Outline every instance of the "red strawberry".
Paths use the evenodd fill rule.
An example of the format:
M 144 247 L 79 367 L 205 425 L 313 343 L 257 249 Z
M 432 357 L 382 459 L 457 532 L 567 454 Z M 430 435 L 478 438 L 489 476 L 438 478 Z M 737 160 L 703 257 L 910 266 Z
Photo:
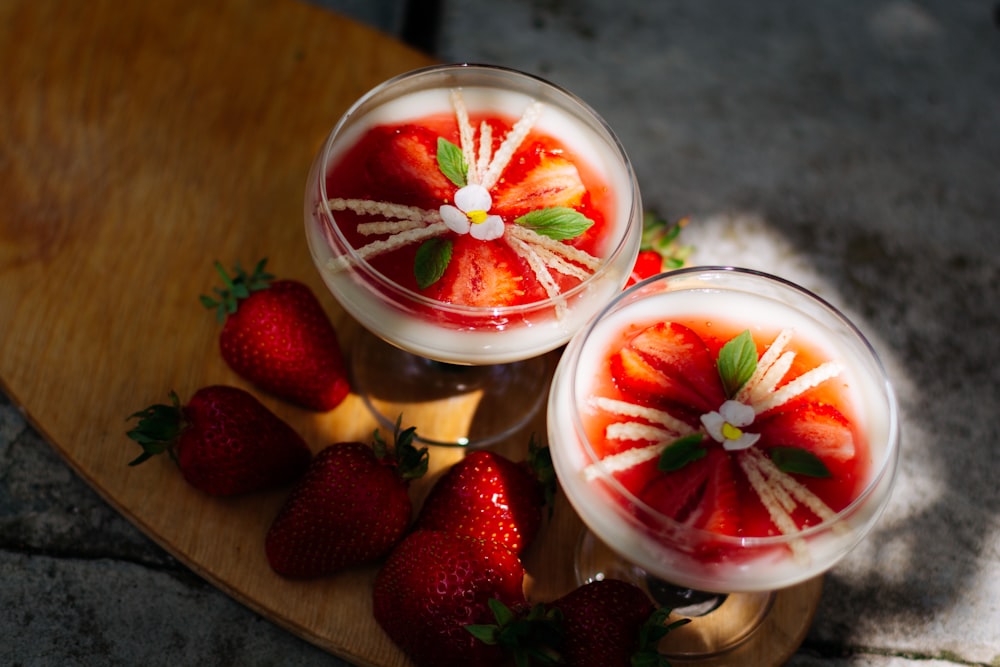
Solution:
M 586 189 L 575 165 L 564 157 L 542 153 L 539 162 L 519 179 L 511 179 L 497 188 L 493 203 L 493 209 L 504 213 L 512 218 L 529 211 L 553 207 L 563 207 L 574 208 L 580 205 L 586 193 Z
M 542 510 L 554 495 L 555 476 L 548 450 L 531 441 L 528 460 L 518 463 L 491 451 L 479 450 L 470 452 L 435 483 L 422 508 L 416 523 L 417 529 L 446 531 L 498 542 L 519 555 L 534 538 L 542 522 Z
M 808 450 L 829 465 L 834 465 L 854 458 L 856 450 L 851 424 L 843 414 L 830 404 L 810 402 L 795 403 L 791 409 L 778 411 L 759 420 L 759 427 L 764 447 L 794 447 Z
M 264 272 L 265 259 L 260 261 L 250 276 L 237 265 L 235 278 L 230 278 L 222 267 L 215 263 L 227 289 L 215 289 L 218 299 L 202 295 L 203 306 L 216 309 L 219 320 L 224 323 L 220 338 L 220 349 L 223 358 L 235 372 L 264 390 L 309 409 L 326 412 L 337 406 L 350 391 L 336 332 L 318 300 L 307 285 L 291 280 L 272 281 L 273 276 Z
M 675 223 L 670 223 L 653 212 L 648 212 L 644 215 L 642 239 L 639 254 L 626 287 L 629 287 L 640 281 L 658 274 L 665 270 L 681 268 L 692 251 L 692 246 L 679 246 L 676 242 L 681 231 L 688 223 L 688 219 L 684 218 Z
M 640 493 L 640 497 L 648 504 L 665 515 L 693 527 L 718 534 L 733 535 L 738 533 L 740 525 L 739 517 L 740 507 L 733 468 L 733 462 L 728 454 L 718 447 L 709 447 L 705 456 L 688 464 L 680 470 L 664 474 L 654 480 Z
M 377 184 L 380 192 L 393 192 L 393 202 L 434 207 L 452 199 L 457 188 L 442 172 L 437 159 L 438 135 L 429 128 L 416 125 L 405 125 L 397 128 L 380 128 L 372 132 L 371 139 L 374 143 L 366 167 L 370 179 Z
M 664 608 L 657 609 L 645 592 L 631 583 L 614 579 L 603 579 L 584 584 L 552 603 L 535 605 L 527 612 L 516 613 L 495 599 L 489 602 L 497 623 L 467 626 L 468 632 L 487 645 L 500 647 L 513 658 L 516 664 L 563 665 L 570 667 L 669 667 L 669 662 L 658 653 L 657 643 L 675 627 L 689 623 L 689 618 L 666 625 L 671 610 Z
M 440 279 L 425 290 L 424 294 L 436 300 L 457 305 L 477 307 L 499 307 L 513 305 L 524 300 L 523 278 L 520 274 L 519 261 L 509 247 L 498 241 L 480 241 L 467 234 L 454 239 L 449 263 Z
M 172 403 L 153 405 L 130 416 L 139 419 L 137 426 L 128 432 L 128 436 L 143 446 L 143 453 L 129 464 L 134 466 L 165 450 L 176 461 L 185 479 L 193 486 L 211 495 L 226 496 L 263 490 L 293 481 L 306 470 L 311 454 L 304 440 L 288 425 L 247 392 L 239 388 L 224 386 L 210 386 L 198 390 L 183 408 L 175 392 L 170 393 Z
M 664 259 L 660 253 L 654 250 L 640 250 L 626 286 L 627 287 L 631 286 L 641 281 L 658 274 L 663 270 Z
M 373 608 L 375 619 L 388 635 L 418 666 L 449 667 L 488 667 L 501 664 L 504 658 L 501 648 L 482 643 L 466 630 L 466 626 L 489 623 L 492 619 L 489 599 L 498 599 L 509 608 L 519 611 L 526 606 L 523 591 L 524 570 L 517 556 L 500 544 L 448 532 L 422 530 L 411 533 L 396 547 L 377 575 L 373 589 Z
M 314 577 L 326 575 L 347 567 L 376 560 L 387 554 L 402 537 L 410 522 L 413 507 L 408 492 L 409 481 L 424 474 L 427 466 L 427 450 L 412 446 L 414 428 L 400 431 L 397 425 L 394 447 L 390 449 L 376 432 L 374 446 L 353 442 L 331 445 L 316 455 L 303 477 L 295 486 L 266 534 L 265 549 L 271 567 L 280 574 L 292 577 Z
M 658 322 L 640 332 L 611 359 L 611 369 L 615 382 L 620 389 L 638 399 L 655 404 L 672 404 L 694 409 L 699 414 L 717 409 L 726 399 L 711 352 L 699 336 L 686 326 L 671 322 Z
M 656 610 L 647 594 L 631 583 L 612 579 L 605 579 L 580 586 L 549 605 L 561 613 L 562 640 L 558 649 L 561 659 L 558 664 L 573 667 L 627 667 L 637 664 L 653 666 L 670 664 L 656 652 L 656 643 L 673 628 L 686 623 L 686 619 L 667 626 L 663 625 L 670 611 L 665 609 Z

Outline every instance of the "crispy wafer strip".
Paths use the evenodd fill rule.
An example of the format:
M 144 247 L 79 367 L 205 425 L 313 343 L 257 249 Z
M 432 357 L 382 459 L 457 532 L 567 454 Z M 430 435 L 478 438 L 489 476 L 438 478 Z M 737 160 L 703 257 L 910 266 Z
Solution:
M 509 238 L 507 242 L 517 255 L 526 261 L 545 291 L 549 298 L 556 298 L 561 294 L 560 289 L 549 272 L 546 264 L 542 259 L 527 243 L 516 238 Z M 562 318 L 566 312 L 566 303 L 560 299 L 555 304 L 555 313 L 557 318 Z
M 389 234 L 395 234 L 424 226 L 425 222 L 418 220 L 400 220 L 394 221 L 382 220 L 357 224 L 357 231 L 361 234 L 367 236 Z
M 756 466 L 767 478 L 773 485 L 784 489 L 801 504 L 807 508 L 819 518 L 825 521 L 834 518 L 836 513 L 817 496 L 790 475 L 782 471 L 764 454 L 755 447 L 745 453 L 741 460 L 744 458 L 752 460 Z
M 759 460 L 748 451 L 738 457 L 738 462 L 756 494 L 768 512 L 771 519 L 783 535 L 793 535 L 798 532 L 798 528 L 791 516 L 791 510 L 785 508 L 766 479 L 759 465 Z M 804 540 L 800 539 L 794 539 L 788 543 L 795 559 L 801 562 L 808 562 L 809 556 Z
M 540 246 L 568 260 L 579 264 L 593 271 L 600 267 L 601 260 L 585 252 L 574 247 L 538 233 L 531 229 L 518 224 L 509 224 L 505 231 L 507 235 L 521 240 L 534 246 Z
M 827 380 L 841 374 L 842 368 L 837 362 L 826 362 L 805 373 L 773 392 L 766 399 L 754 404 L 755 413 L 760 414 L 783 404 Z
M 477 178 L 486 172 L 492 157 L 492 128 L 487 122 L 483 121 L 480 126 L 479 151 L 478 157 L 476 163 Z
M 592 481 L 604 475 L 627 470 L 635 466 L 658 457 L 667 443 L 658 443 L 647 447 L 633 448 L 605 458 L 584 468 L 583 473 L 585 480 Z
M 747 404 L 750 403 L 752 392 L 760 385 L 768 371 L 781 355 L 785 347 L 791 338 L 792 333 L 790 329 L 782 330 L 758 361 L 754 372 L 741 388 L 734 400 Z
M 782 354 L 775 363 L 770 366 L 764 374 L 760 382 L 753 389 L 750 394 L 750 403 L 755 404 L 759 403 L 769 397 L 790 369 L 796 355 L 790 351 Z
M 380 215 L 387 219 L 408 220 L 415 220 L 427 222 L 433 222 L 440 221 L 440 213 L 436 210 L 423 209 L 416 207 L 362 199 L 331 198 L 327 202 L 327 206 L 334 211 L 348 210 L 363 215 Z
M 357 255 L 363 260 L 400 247 L 445 233 L 449 230 L 444 223 L 435 223 L 430 225 L 393 235 L 383 240 L 378 240 L 356 249 Z M 351 261 L 351 255 L 341 255 L 331 259 L 327 263 L 327 268 L 332 271 L 339 271 L 347 268 Z
M 481 183 L 488 191 L 495 185 L 517 149 L 527 136 L 542 113 L 543 105 L 538 102 L 534 102 L 526 108 L 521 117 L 507 135 L 494 155 L 486 172 L 482 176 Z
M 588 278 L 592 273 L 566 260 L 544 247 L 536 245 L 531 248 L 544 262 L 549 268 L 558 272 L 578 279 L 582 281 Z
M 681 437 L 696 432 L 696 429 L 666 412 L 652 408 L 610 398 L 595 396 L 590 399 L 590 404 L 599 409 L 615 414 L 631 417 L 638 417 L 658 425 L 671 432 L 674 437 Z
M 461 149 L 467 169 L 466 181 L 470 184 L 480 183 L 480 177 L 475 156 L 474 131 L 469 118 L 468 113 L 461 90 L 456 89 L 451 91 L 451 99 L 459 129 Z

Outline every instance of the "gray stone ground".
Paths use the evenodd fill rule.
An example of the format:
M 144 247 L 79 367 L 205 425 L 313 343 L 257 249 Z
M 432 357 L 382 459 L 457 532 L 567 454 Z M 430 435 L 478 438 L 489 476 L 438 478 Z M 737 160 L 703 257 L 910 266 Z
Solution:
M 669 217 L 692 216 L 684 237 L 696 247 L 695 262 L 745 265 L 775 272 L 812 288 L 852 315 L 882 353 L 899 391 L 903 420 L 903 462 L 893 501 L 873 535 L 828 575 L 821 605 L 807 640 L 790 664 L 796 667 L 943 667 L 957 665 L 1000 665 L 1000 465 L 998 446 L 1000 291 L 1000 35 L 996 3 L 970 0 L 789 0 L 680 2 L 675 0 L 455 0 L 399 2 L 362 0 L 322 1 L 395 35 L 411 37 L 442 60 L 492 62 L 545 76 L 588 100 L 616 130 L 634 161 L 646 203 Z M 122 519 L 77 478 L 7 400 L 0 396 L 0 665 L 347 665 L 255 615 L 196 577 Z

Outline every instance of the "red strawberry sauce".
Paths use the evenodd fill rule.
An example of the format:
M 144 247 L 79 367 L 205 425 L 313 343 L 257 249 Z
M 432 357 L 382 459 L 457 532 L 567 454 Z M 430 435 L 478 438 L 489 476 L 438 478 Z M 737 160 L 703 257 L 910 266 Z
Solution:
M 436 210 L 443 204 L 451 204 L 457 187 L 442 174 L 435 160 L 438 136 L 460 146 L 458 124 L 452 114 L 437 114 L 416 119 L 406 124 L 377 126 L 369 129 L 329 172 L 326 180 L 327 194 L 330 198 L 363 199 Z M 530 200 L 504 206 L 499 204 L 508 190 L 515 187 L 544 159 L 555 156 L 567 159 L 575 166 L 586 189 L 584 196 L 575 209 L 595 222 L 582 236 L 564 241 L 599 258 L 607 252 L 606 227 L 614 205 L 613 193 L 595 170 L 554 138 L 534 129 L 522 143 L 491 193 L 494 203 L 491 213 L 501 215 L 508 226 L 516 217 L 546 205 L 544 201 Z M 401 286 L 419 292 L 413 270 L 419 241 L 370 258 L 369 263 L 384 276 Z M 513 305 L 545 299 L 545 294 L 530 268 L 508 248 L 502 239 L 482 242 L 497 245 L 497 256 L 515 264 L 514 272 L 523 278 L 521 292 Z M 380 218 L 343 211 L 335 215 L 338 227 L 352 246 L 357 248 L 389 235 L 363 235 L 357 232 L 357 224 Z M 483 120 L 491 125 L 494 152 L 517 119 L 492 115 L 470 114 L 471 125 L 478 129 Z M 580 281 L 552 272 L 564 291 Z M 448 232 L 441 237 L 455 239 L 455 233 Z M 452 261 L 463 261 L 458 252 Z
M 827 478 L 793 474 L 793 478 L 822 500 L 834 513 L 842 510 L 858 497 L 870 476 L 871 459 L 865 433 L 858 427 L 845 381 L 845 372 L 810 389 L 790 402 L 758 415 L 746 431 L 764 434 L 755 446 L 766 452 L 780 437 L 782 445 L 794 445 L 815 451 L 832 474 Z M 658 471 L 656 459 L 615 475 L 632 494 L 655 506 L 669 497 L 672 488 L 680 489 L 691 475 L 705 474 L 701 466 L 714 465 L 721 459 L 713 452 L 723 452 L 736 486 L 725 493 L 716 493 L 714 485 L 706 483 L 674 518 L 683 522 L 695 515 L 697 509 L 716 509 L 727 517 L 724 533 L 738 537 L 776 536 L 780 533 L 736 460 L 743 452 L 726 452 L 707 434 L 701 444 L 713 454 L 673 472 Z M 608 360 L 600 366 L 600 375 L 593 380 L 591 394 L 642 405 L 650 403 L 648 399 L 629 395 L 619 387 L 612 375 L 610 359 L 633 338 L 653 323 L 635 323 L 607 348 Z M 604 439 L 605 427 L 624 418 L 600 410 L 582 412 L 584 429 L 599 459 L 627 449 L 652 445 L 652 441 L 627 441 Z M 701 317 L 673 319 L 689 328 L 705 342 L 714 361 L 722 347 L 747 327 L 739 324 Z M 794 336 L 787 349 L 796 353 L 795 361 L 780 386 L 827 361 L 822 352 Z M 848 431 L 854 442 L 853 454 L 845 458 L 814 446 L 832 423 L 838 435 Z M 656 406 L 695 427 L 700 427 L 698 412 L 683 405 Z M 806 441 L 788 440 L 789 426 L 803 421 L 821 435 Z M 751 331 L 760 356 L 779 333 L 777 329 L 756 328 Z M 800 506 L 790 516 L 801 529 L 820 521 L 814 513 Z M 714 362 L 707 371 L 718 375 Z

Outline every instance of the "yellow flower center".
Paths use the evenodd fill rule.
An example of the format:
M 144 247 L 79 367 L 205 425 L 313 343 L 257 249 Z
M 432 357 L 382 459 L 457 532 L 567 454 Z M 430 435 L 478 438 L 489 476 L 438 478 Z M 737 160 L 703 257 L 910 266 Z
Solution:
M 470 221 L 475 224 L 479 224 L 485 221 L 488 215 L 487 211 L 483 210 L 474 210 L 466 213 L 467 216 Z
M 742 430 L 725 421 L 722 427 L 722 434 L 726 440 L 738 440 L 743 434 Z

